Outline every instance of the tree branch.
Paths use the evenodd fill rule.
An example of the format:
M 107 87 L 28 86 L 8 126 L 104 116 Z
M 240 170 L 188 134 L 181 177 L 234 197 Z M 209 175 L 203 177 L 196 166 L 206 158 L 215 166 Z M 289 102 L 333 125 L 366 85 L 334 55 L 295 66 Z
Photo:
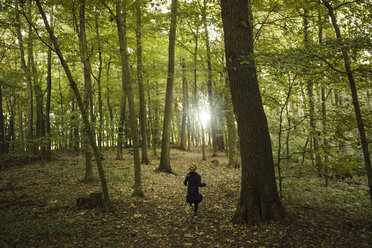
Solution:
M 343 74 L 348 74 L 345 72 L 337 69 L 333 66 L 325 59 L 315 54 L 313 54 L 313 56 L 321 60 L 326 63 L 329 67 L 335 71 Z

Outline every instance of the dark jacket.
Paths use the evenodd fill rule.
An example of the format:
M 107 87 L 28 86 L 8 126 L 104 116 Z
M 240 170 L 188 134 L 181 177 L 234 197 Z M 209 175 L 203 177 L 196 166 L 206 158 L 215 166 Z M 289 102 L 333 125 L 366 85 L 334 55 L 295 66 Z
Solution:
M 188 203 L 199 203 L 202 201 L 203 197 L 201 194 L 199 194 L 198 188 L 201 187 L 205 187 L 206 185 L 205 183 L 201 183 L 201 177 L 198 173 L 194 172 L 192 172 L 187 175 L 184 181 L 184 185 L 187 185 L 188 187 L 187 193 L 186 200 Z

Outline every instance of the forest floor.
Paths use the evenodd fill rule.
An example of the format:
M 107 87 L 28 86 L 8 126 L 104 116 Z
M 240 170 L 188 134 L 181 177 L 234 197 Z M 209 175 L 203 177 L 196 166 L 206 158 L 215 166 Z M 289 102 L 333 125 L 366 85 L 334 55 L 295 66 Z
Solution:
M 121 161 L 115 160 L 115 151 L 105 151 L 104 166 L 111 199 L 114 205 L 114 210 L 110 212 L 98 208 L 92 209 L 81 209 L 76 206 L 76 199 L 92 192 L 100 191 L 100 182 L 86 183 L 81 181 L 84 174 L 84 156 L 69 154 L 54 154 L 54 159 L 50 162 L 37 162 L 12 167 L 0 172 L 0 247 L 372 247 L 372 209 L 365 177 L 355 177 L 346 181 L 332 182 L 328 188 L 323 187 L 323 181 L 314 176 L 294 177 L 295 173 L 284 173 L 283 192 L 283 204 L 286 210 L 286 219 L 277 223 L 272 223 L 259 228 L 242 225 L 233 225 L 230 221 L 238 201 L 240 182 L 240 170 L 226 168 L 227 157 L 222 153 L 215 157 L 208 156 L 207 161 L 202 161 L 198 151 L 185 152 L 172 149 L 171 154 L 171 165 L 176 175 L 154 172 L 159 163 L 159 157 L 150 156 L 151 164 L 142 166 L 142 180 L 145 198 L 131 197 L 133 182 L 133 157 L 125 151 L 125 159 Z M 205 197 L 200 205 L 198 219 L 186 213 L 187 205 L 185 201 L 186 188 L 183 183 L 189 162 L 197 162 L 198 170 L 207 186 L 199 190 Z

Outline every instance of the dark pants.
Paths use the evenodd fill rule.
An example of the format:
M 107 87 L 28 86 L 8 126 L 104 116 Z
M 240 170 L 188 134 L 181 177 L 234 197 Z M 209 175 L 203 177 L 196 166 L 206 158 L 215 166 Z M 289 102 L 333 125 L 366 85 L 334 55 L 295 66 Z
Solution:
M 194 203 L 194 215 L 197 215 L 198 205 L 200 203 L 196 202 L 192 202 Z M 192 204 L 193 203 L 189 203 L 191 207 Z

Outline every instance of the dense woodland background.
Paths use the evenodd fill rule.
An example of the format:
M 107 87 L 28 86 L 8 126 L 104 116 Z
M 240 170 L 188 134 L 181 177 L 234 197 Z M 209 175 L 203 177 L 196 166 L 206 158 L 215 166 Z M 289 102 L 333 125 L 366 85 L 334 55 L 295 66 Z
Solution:
M 73 156 L 85 155 L 78 160 L 84 165 L 78 175 L 86 182 L 94 182 L 99 176 L 104 196 L 109 190 L 104 173 L 111 173 L 106 160 L 126 160 L 127 152 L 133 154 L 134 174 L 134 195 L 141 196 L 152 193 L 142 190 L 141 167 L 159 165 L 158 171 L 177 173 L 178 160 L 173 160 L 169 150 L 182 150 L 194 155 L 190 161 L 210 161 L 235 170 L 242 164 L 237 126 L 231 96 L 226 61 L 220 2 L 215 0 L 186 1 L 139 0 L 109 1 L 94 0 L 88 1 L 5 1 L 0 1 L 0 139 L 1 167 L 5 173 L 16 165 L 58 160 L 62 155 Z M 254 51 L 250 59 L 254 59 L 264 109 L 268 123 L 280 200 L 285 194 L 286 181 L 310 177 L 316 178 L 318 186 L 326 186 L 344 180 L 354 180 L 367 187 L 367 172 L 371 173 L 370 159 L 372 123 L 371 93 L 372 77 L 371 53 L 372 47 L 371 33 L 372 3 L 368 1 L 322 1 L 248 1 L 253 15 L 252 24 Z M 365 191 L 365 198 L 371 197 L 372 189 Z M 263 125 L 260 121 L 251 120 L 254 125 Z M 98 167 L 98 176 L 93 166 L 96 162 Z

